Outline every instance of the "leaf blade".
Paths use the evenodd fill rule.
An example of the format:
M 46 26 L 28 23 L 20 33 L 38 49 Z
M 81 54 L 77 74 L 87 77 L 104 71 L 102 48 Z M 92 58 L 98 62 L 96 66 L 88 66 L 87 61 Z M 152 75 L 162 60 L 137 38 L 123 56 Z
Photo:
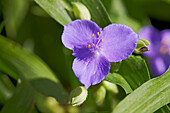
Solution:
M 71 22 L 71 19 L 65 10 L 61 2 L 61 0 L 33 0 L 38 4 L 52 17 L 58 22 L 62 25 L 63 25 L 67 24 Z
M 7 62 L 8 62 L 8 64 L 13 66 L 17 69 L 16 72 L 17 74 L 22 73 L 25 78 L 25 79 L 29 80 L 35 89 L 44 94 L 48 96 L 52 96 L 57 98 L 59 102 L 65 103 L 66 102 L 68 98 L 68 94 L 67 93 L 54 74 L 47 66 L 45 63 L 36 56 L 23 49 L 22 49 L 13 42 L 10 40 L 0 35 L 0 59 L 3 59 L 4 63 Z M 9 75 L 12 77 L 14 76 Z M 6 73 L 6 70 L 5 71 Z
M 137 56 L 131 55 L 131 56 L 127 58 L 128 59 L 122 61 L 119 71 L 120 75 L 122 75 L 129 84 L 133 90 L 140 86 L 142 84 L 149 80 L 150 78 L 149 72 L 146 64 L 145 60 L 143 59 L 139 56 Z
M 122 76 L 117 73 L 111 73 L 113 74 L 109 73 L 105 79 L 106 80 L 115 84 L 121 85 L 120 86 L 125 90 L 126 94 L 128 94 L 132 92 L 133 91 L 129 84 L 127 82 Z
M 34 101 L 35 90 L 34 92 L 34 90 L 27 81 L 25 81 L 25 80 L 20 83 L 22 84 L 18 84 L 17 88 L 13 96 L 11 96 L 13 97 L 9 99 L 3 108 L 1 112 L 2 113 L 26 113 L 30 112 L 32 105 Z
M 114 109 L 113 113 L 136 113 L 134 112 L 141 113 L 150 113 L 155 111 L 165 105 L 169 103 L 170 101 L 169 95 L 170 93 L 170 67 L 167 72 L 161 76 L 150 80 L 142 85 L 142 86 L 138 88 L 124 99 L 124 100 L 120 102 L 116 108 Z

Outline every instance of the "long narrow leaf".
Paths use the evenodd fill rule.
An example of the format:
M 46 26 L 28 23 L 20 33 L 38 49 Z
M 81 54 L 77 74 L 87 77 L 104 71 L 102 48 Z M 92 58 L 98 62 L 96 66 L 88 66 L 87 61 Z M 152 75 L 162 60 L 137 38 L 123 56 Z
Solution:
M 20 84 L 18 84 L 17 88 L 14 94 L 10 100 L 8 101 L 7 102 L 3 108 L 1 112 L 2 113 L 27 113 L 31 112 L 31 108 L 33 104 L 34 100 L 35 91 L 34 90 L 28 82 L 29 81 L 22 81 L 22 83 Z
M 125 79 L 120 75 L 116 73 L 111 73 L 113 74 L 109 73 L 105 79 L 106 80 L 115 84 L 121 85 L 120 86 L 125 90 L 126 94 L 128 94 L 132 92 L 133 90 L 132 89 Z
M 51 96 L 56 97 L 59 102 L 66 102 L 66 100 L 68 97 L 68 96 L 64 89 L 56 77 L 53 73 L 45 64 L 45 63 L 36 56 L 21 48 L 16 45 L 15 43 L 0 35 L 0 59 L 3 59 L 4 62 L 8 62 L 8 65 L 10 65 L 14 66 L 17 70 L 17 72 L 22 73 L 26 79 L 30 81 L 34 87 L 36 89 L 40 92 L 48 96 Z M 13 77 L 12 75 L 11 77 Z
M 118 104 L 118 106 L 114 109 L 113 113 L 151 113 L 157 110 L 163 106 L 169 103 L 170 101 L 170 81 L 170 67 L 167 72 L 161 76 L 150 80 L 142 85 L 129 95 L 122 101 Z
M 64 8 L 61 2 L 63 1 L 59 0 L 35 0 L 35 2 L 37 2 L 46 12 L 58 22 L 62 25 L 69 24 L 67 23 L 71 22 L 71 19 Z

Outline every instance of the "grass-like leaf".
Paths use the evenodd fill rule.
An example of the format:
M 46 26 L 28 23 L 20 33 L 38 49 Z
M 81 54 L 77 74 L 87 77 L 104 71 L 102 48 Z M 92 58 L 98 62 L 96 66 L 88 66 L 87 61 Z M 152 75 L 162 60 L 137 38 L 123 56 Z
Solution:
M 130 86 L 127 82 L 122 76 L 117 73 L 109 73 L 105 79 L 106 80 L 115 84 L 116 84 L 120 85 L 125 91 L 127 95 L 128 94 L 132 92 L 133 91 Z
M 59 102 L 66 102 L 66 100 L 68 97 L 68 96 L 64 89 L 56 77 L 53 73 L 42 60 L 41 60 L 36 56 L 33 54 L 32 54 L 18 46 L 17 45 L 17 44 L 0 35 L 0 58 L 2 61 L 3 59 L 4 65 L 6 61 L 8 65 L 15 67 L 16 70 L 15 73 L 22 73 L 25 79 L 30 81 L 34 88 L 38 91 L 46 95 L 47 96 L 51 96 L 56 97 Z M 3 67 L 3 64 L 1 64 L 0 63 L 1 67 Z M 6 74 L 6 70 L 1 70 L 4 71 Z M 12 77 L 14 76 L 9 75 Z M 6 67 L 8 67 L 7 65 Z
M 150 80 L 148 81 L 138 88 L 124 99 L 124 100 L 120 102 L 114 110 L 113 113 L 151 113 L 155 111 L 165 105 L 169 103 L 170 101 L 170 81 L 170 69 L 169 67 L 168 71 L 161 76 Z
M 70 17 L 67 13 L 63 6 L 62 1 L 63 0 L 35 0 L 35 2 L 39 4 L 46 12 L 58 22 L 62 25 L 63 25 L 67 24 L 71 22 L 71 18 Z
M 13 97 L 9 99 L 3 108 L 1 112 L 2 113 L 27 113 L 31 112 L 31 108 L 33 104 L 34 100 L 35 91 L 34 90 L 28 82 L 29 81 L 22 80 L 22 83 L 17 85 L 17 87 L 13 96 L 11 96 Z

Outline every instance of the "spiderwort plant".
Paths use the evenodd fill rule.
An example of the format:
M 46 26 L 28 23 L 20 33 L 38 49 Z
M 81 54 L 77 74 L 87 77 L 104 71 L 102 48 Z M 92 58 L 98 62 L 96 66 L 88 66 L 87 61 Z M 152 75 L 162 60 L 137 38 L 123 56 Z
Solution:
M 134 50 L 136 46 L 136 43 L 138 39 L 138 35 L 129 27 L 124 25 L 118 24 L 111 24 L 107 26 L 101 31 L 100 27 L 95 23 L 91 21 L 87 20 L 76 20 L 64 26 L 64 30 L 61 38 L 63 43 L 66 48 L 73 50 L 73 54 L 72 55 L 76 57 L 73 62 L 72 68 L 76 76 L 82 84 L 84 84 L 85 88 L 87 88 L 92 85 L 98 84 L 99 83 L 106 77 L 109 72 L 110 68 L 110 62 L 116 62 L 121 61 L 125 59 L 130 55 L 131 55 Z
M 139 32 L 139 36 L 140 38 L 150 40 L 148 41 L 152 43 L 148 46 L 148 47 L 150 51 L 145 52 L 144 55 L 149 58 L 149 62 L 151 69 L 152 72 L 154 76 L 158 76 L 163 74 L 168 68 L 170 64 L 170 30 L 166 30 L 160 31 L 151 26 L 144 26 Z

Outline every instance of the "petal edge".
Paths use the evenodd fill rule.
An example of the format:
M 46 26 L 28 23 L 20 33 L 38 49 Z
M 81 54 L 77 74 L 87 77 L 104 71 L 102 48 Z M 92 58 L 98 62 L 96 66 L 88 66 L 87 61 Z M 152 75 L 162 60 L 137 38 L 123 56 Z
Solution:
M 110 68 L 110 63 L 105 57 L 101 56 L 97 56 L 96 58 L 89 58 L 88 62 L 86 58 L 86 60 L 75 58 L 73 62 L 73 66 L 72 67 L 74 72 L 76 76 L 83 85 L 84 83 L 85 88 L 87 88 L 91 86 L 92 85 L 98 84 L 99 83 L 106 77 L 109 72 Z
M 73 50 L 73 49 L 75 46 L 86 45 L 92 41 L 91 39 L 91 35 L 93 34 L 97 35 L 97 32 L 100 32 L 100 27 L 95 23 L 91 21 L 87 20 L 76 20 L 64 26 L 64 30 L 61 37 L 62 41 L 62 42 L 66 48 Z
M 116 62 L 121 61 L 125 59 L 130 55 L 131 55 L 136 47 L 137 44 L 136 43 L 138 40 L 138 35 L 129 27 L 125 25 L 117 24 L 110 24 L 110 25 L 104 28 L 102 34 L 101 32 L 101 37 L 103 40 L 103 42 L 101 44 L 101 53 L 111 62 Z

